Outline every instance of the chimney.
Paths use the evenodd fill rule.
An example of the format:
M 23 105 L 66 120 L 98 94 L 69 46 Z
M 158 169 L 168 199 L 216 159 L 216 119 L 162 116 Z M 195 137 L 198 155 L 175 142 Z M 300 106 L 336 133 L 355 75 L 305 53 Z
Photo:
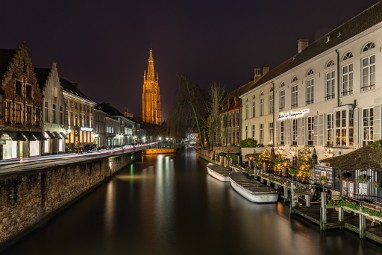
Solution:
M 261 77 L 261 68 L 254 68 L 254 81 L 257 82 Z
M 270 69 L 270 68 L 268 65 L 267 67 L 263 67 L 262 72 L 262 76 L 266 75 L 269 71 Z
M 309 41 L 306 39 L 298 39 L 297 41 L 298 53 L 301 53 L 305 48 L 309 46 Z

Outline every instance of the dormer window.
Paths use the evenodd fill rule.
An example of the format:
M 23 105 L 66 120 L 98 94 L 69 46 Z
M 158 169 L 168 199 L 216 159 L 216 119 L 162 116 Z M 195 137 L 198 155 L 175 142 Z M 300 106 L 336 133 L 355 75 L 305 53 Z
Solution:
M 365 52 L 373 48 L 375 48 L 375 44 L 372 42 L 367 43 L 363 48 L 362 51 Z
M 353 57 L 352 53 L 350 52 L 346 52 L 348 53 L 344 54 L 343 59 L 343 61 L 349 59 Z
M 334 66 L 334 62 L 335 61 L 331 60 L 327 62 L 326 66 L 327 68 L 333 66 Z

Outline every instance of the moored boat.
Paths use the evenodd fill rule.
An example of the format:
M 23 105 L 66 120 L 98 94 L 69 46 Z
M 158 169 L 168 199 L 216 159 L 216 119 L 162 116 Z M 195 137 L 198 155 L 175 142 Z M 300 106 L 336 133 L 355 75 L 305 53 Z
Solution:
M 230 181 L 230 179 L 229 175 L 230 171 L 226 168 L 216 165 L 212 163 L 208 163 L 206 167 L 209 175 L 221 181 L 226 182 Z

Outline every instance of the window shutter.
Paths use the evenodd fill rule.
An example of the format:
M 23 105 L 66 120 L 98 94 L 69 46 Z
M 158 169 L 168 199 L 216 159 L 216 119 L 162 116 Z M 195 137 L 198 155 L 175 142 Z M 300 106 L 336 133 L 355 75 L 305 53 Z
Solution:
M 373 129 L 374 135 L 374 141 L 377 141 L 381 139 L 381 105 L 379 105 L 374 107 L 373 114 L 374 115 L 373 118 L 374 118 L 373 122 L 374 130 Z
M 286 145 L 290 145 L 291 143 L 291 120 L 287 121 L 285 121 L 286 128 L 285 135 L 285 143 Z
M 359 142 L 359 141 L 358 137 L 361 130 L 358 129 L 359 110 L 357 107 L 355 110 L 354 108 L 354 133 L 353 131 L 354 137 L 354 145 L 357 146 L 362 146 L 362 142 Z
M 303 138 L 302 123 L 302 118 L 298 118 L 300 119 L 297 119 L 297 139 L 298 145 L 303 145 L 303 140 L 304 142 Z
M 302 138 L 301 143 L 301 145 L 307 145 L 306 142 L 307 141 L 306 136 L 306 128 L 305 130 L 306 124 L 306 120 L 308 120 L 304 117 L 305 118 L 301 118 L 301 140 Z
M 325 144 L 324 138 L 325 136 L 325 131 L 324 127 L 325 127 L 324 121 L 326 116 L 325 114 L 322 114 L 318 116 L 318 141 L 317 145 L 322 146 Z
M 313 129 L 314 133 L 313 140 L 313 145 L 316 145 L 314 146 L 318 145 L 318 116 L 314 116 L 314 121 L 313 125 L 314 123 Z
M 275 146 L 276 145 L 279 145 L 280 143 L 280 123 L 281 122 L 277 121 L 274 126 L 275 137 L 276 141 L 274 141 Z

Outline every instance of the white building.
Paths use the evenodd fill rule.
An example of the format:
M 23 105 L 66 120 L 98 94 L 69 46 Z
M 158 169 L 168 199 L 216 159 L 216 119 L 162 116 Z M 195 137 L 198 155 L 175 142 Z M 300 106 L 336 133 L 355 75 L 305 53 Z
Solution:
M 382 42 L 382 1 L 373 6 L 314 42 L 310 45 L 304 40 L 298 40 L 298 53 L 269 72 L 256 83 L 255 87 L 242 95 L 243 108 L 242 115 L 243 122 L 242 139 L 255 124 L 255 137 L 261 139 L 261 124 L 263 128 L 264 144 L 272 144 L 272 134 L 274 126 L 274 145 L 278 147 L 279 151 L 290 157 L 300 148 L 308 146 L 316 149 L 319 159 L 331 156 L 343 154 L 377 140 L 381 140 L 382 71 L 381 52 Z M 246 107 L 250 108 L 253 101 L 260 112 L 250 119 Z M 261 115 L 261 104 L 263 105 L 265 115 Z M 274 113 L 269 110 L 273 105 Z M 265 131 L 268 128 L 268 136 Z
M 65 136 L 66 126 L 64 113 L 65 109 L 65 104 L 62 90 L 56 65 L 56 63 L 53 63 L 51 68 L 34 68 L 43 97 L 43 131 L 46 139 L 43 146 L 41 154 L 56 154 L 65 152 L 65 142 L 66 134 Z

